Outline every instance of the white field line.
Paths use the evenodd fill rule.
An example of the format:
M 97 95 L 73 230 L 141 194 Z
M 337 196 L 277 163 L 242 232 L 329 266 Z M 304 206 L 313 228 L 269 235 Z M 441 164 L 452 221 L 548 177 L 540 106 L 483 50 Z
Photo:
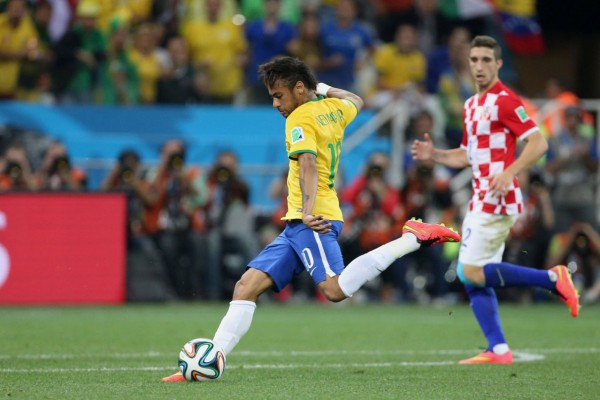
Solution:
M 228 369 L 309 369 L 358 368 L 379 368 L 402 367 L 437 366 L 457 365 L 457 360 L 449 361 L 397 362 L 369 363 L 302 363 L 280 364 L 238 364 L 228 365 Z M 340 354 L 350 355 L 371 354 L 381 354 L 440 355 L 473 353 L 473 350 L 416 351 L 390 351 L 377 350 L 373 351 L 347 351 L 339 352 L 335 351 L 317 352 L 292 351 L 284 352 L 238 352 L 237 355 L 254 356 L 290 356 Z M 111 367 L 77 368 L 35 368 L 31 369 L 23 368 L 0 368 L 0 373 L 42 373 L 115 372 L 138 371 L 173 371 L 177 368 L 173 364 L 168 366 Z M 600 352 L 598 348 L 580 349 L 525 349 L 521 351 L 513 351 L 514 362 L 526 362 L 537 361 L 545 359 L 545 355 L 538 353 L 555 354 L 561 353 L 568 354 L 575 354 L 596 353 Z M 46 359 L 69 359 L 95 357 L 127 358 L 128 354 L 108 354 L 84 355 L 85 357 L 76 356 L 72 354 L 52 354 L 46 355 Z M 160 353 L 143 353 L 136 354 L 137 358 L 149 358 L 167 356 Z M 1 359 L 24 359 L 25 357 L 16 356 L 0 355 Z
M 350 351 L 346 350 L 300 351 L 293 350 L 287 351 L 237 351 L 233 354 L 237 357 L 265 357 L 338 356 L 370 355 L 459 355 L 476 353 L 478 349 L 421 350 L 358 350 Z M 62 360 L 99 358 L 108 359 L 170 358 L 177 354 L 177 352 L 172 353 L 156 352 L 145 352 L 143 353 L 60 353 L 38 354 L 20 354 L 14 355 L 0 354 L 0 360 Z M 600 353 L 600 348 L 537 348 L 535 349 L 521 349 L 516 352 L 551 354 L 587 354 Z
M 356 368 L 379 368 L 402 367 L 437 366 L 457 365 L 457 360 L 452 361 L 410 362 L 359 363 L 340 363 L 324 364 L 320 363 L 276 364 L 252 364 L 228 365 L 226 369 L 317 369 Z M 102 372 L 150 371 L 172 371 L 177 369 L 176 365 L 168 366 L 128 367 L 107 367 L 85 368 L 38 368 L 30 369 L 4 368 L 0 369 L 0 373 L 66 373 L 91 372 L 95 373 Z M 515 362 L 526 362 L 543 360 L 546 356 L 533 354 L 517 352 L 513 352 Z

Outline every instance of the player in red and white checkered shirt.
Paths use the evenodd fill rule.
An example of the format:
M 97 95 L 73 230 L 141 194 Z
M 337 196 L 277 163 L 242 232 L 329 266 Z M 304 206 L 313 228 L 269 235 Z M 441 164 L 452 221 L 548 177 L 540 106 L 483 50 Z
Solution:
M 516 176 L 512 180 L 507 187 L 502 187 L 507 191 L 501 196 L 496 196 L 491 193 L 490 188 L 491 178 L 501 173 L 515 161 L 515 151 L 517 139 L 524 140 L 534 133 L 539 134 L 537 126 L 527 115 L 518 97 L 498 80 L 487 92 L 473 96 L 465 102 L 464 111 L 464 131 L 461 147 L 465 151 L 473 172 L 473 194 L 469 209 L 493 214 L 516 215 L 522 211 L 522 197 Z M 538 148 L 541 153 L 545 151 L 542 146 L 545 141 L 542 137 Z
M 547 271 L 520 266 L 502 262 L 505 240 L 523 206 L 523 200 L 516 175 L 535 164 L 548 148 L 547 142 L 527 114 L 519 98 L 502 84 L 498 77 L 498 72 L 502 65 L 501 51 L 497 42 L 489 36 L 477 36 L 472 41 L 469 56 L 471 74 L 476 83 L 477 93 L 465 102 L 463 139 L 460 148 L 445 150 L 434 148 L 429 135 L 425 134 L 424 142 L 416 139 L 411 148 L 414 160 L 433 161 L 454 168 L 471 167 L 473 172 L 472 197 L 462 227 L 462 240 L 458 263 L 458 275 L 470 297 L 470 304 L 489 345 L 486 351 L 474 357 L 459 362 L 463 364 L 511 364 L 513 360 L 512 354 L 505 340 L 498 314 L 498 305 L 494 287 L 539 286 L 554 292 L 569 308 L 573 318 L 579 314 L 579 299 L 566 266 L 557 266 Z M 519 157 L 515 156 L 517 139 L 526 143 Z

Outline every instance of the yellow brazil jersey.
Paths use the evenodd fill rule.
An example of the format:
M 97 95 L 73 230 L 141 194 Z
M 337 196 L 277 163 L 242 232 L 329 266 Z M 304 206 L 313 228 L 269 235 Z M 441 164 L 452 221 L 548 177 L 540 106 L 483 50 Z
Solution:
M 201 20 L 190 23 L 184 31 L 184 37 L 188 43 L 193 61 L 197 67 L 208 64 L 208 77 L 210 84 L 210 94 L 216 96 L 233 96 L 240 90 L 243 84 L 243 69 L 238 60 L 239 56 L 247 51 L 248 46 L 242 27 L 235 24 L 228 20 L 221 20 L 214 23 Z
M 147 55 L 143 54 L 135 49 L 131 49 L 130 54 L 129 53 L 132 62 L 135 66 L 140 79 L 140 100 L 144 103 L 153 103 L 156 99 L 158 81 L 161 75 L 161 66 L 159 58 L 154 52 Z
M 329 220 L 343 221 L 338 197 L 334 187 L 344 135 L 344 131 L 347 125 L 356 117 L 358 110 L 355 104 L 346 99 L 328 98 L 319 98 L 301 105 L 289 115 L 286 121 L 286 147 L 289 159 L 289 171 L 287 181 L 289 195 L 287 199 L 288 211 L 283 220 L 302 219 L 302 197 L 300 188 L 298 155 L 302 153 L 311 153 L 316 155 L 316 167 L 319 175 L 317 193 L 312 215 L 322 215 Z
M 409 82 L 419 83 L 424 81 L 426 74 L 426 60 L 422 53 L 416 50 L 408 53 L 400 53 L 395 44 L 385 44 L 376 50 L 373 58 L 375 66 L 381 78 L 383 86 L 387 88 L 397 88 Z

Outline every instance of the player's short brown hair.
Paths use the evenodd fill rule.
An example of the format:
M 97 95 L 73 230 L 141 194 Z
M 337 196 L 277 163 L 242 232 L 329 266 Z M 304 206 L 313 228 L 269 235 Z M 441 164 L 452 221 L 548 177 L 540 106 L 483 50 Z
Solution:
M 492 49 L 494 53 L 496 60 L 502 60 L 502 55 L 501 48 L 497 41 L 492 37 L 484 35 L 480 35 L 473 38 L 471 42 L 470 48 L 479 47 L 484 47 Z
M 298 81 L 303 82 L 305 87 L 311 90 L 316 90 L 317 81 L 313 73 L 305 63 L 299 59 L 287 56 L 275 57 L 270 61 L 259 66 L 259 73 L 266 87 L 273 87 L 277 81 L 281 81 L 287 88 L 292 89 Z

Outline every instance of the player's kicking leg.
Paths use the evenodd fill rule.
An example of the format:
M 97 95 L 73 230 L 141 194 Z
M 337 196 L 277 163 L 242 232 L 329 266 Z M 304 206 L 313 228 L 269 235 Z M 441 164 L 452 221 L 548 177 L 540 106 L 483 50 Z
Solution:
M 359 257 L 344 269 L 342 264 L 339 269 L 329 265 L 337 273 L 341 272 L 339 279 L 334 285 L 338 290 L 323 290 L 330 301 L 338 301 L 350 296 L 366 282 L 378 275 L 390 265 L 396 259 L 421 247 L 427 247 L 446 242 L 458 242 L 461 238 L 459 234 L 450 228 L 440 225 L 423 223 L 419 220 L 412 219 L 406 223 L 403 229 L 403 236 L 374 250 Z M 268 274 L 254 268 L 250 268 L 238 283 L 234 293 L 234 299 L 254 299 L 254 301 L 240 300 L 235 300 L 230 303 L 230 309 L 222 321 L 213 340 L 223 348 L 225 355 L 229 353 L 248 329 L 250 325 L 255 306 L 254 302 L 259 295 L 275 284 L 271 277 L 275 278 L 277 287 L 284 287 L 285 282 L 280 281 L 278 273 L 275 269 L 270 269 Z M 277 240 L 269 245 L 250 265 L 260 265 L 263 254 L 267 254 L 270 261 L 266 264 L 273 265 L 274 258 L 282 265 L 290 265 L 295 262 L 292 258 L 296 257 L 287 246 L 279 245 Z M 313 280 L 316 275 L 322 274 L 323 278 L 317 281 L 321 289 L 331 281 L 330 277 L 325 280 L 325 271 L 312 272 Z M 185 380 L 180 372 L 161 379 L 166 382 L 180 382 Z M 334 238 L 335 246 L 339 252 L 338 238 Z M 314 233 L 309 231 L 308 236 L 314 241 Z M 327 247 L 323 242 L 319 234 L 319 239 L 321 246 Z M 310 240 L 305 238 L 303 242 L 310 246 Z M 244 293 L 240 291 L 245 288 L 250 293 Z M 316 248 L 313 257 L 320 253 Z M 338 259 L 343 263 L 340 253 Z M 321 260 L 318 264 L 324 264 Z
M 459 234 L 451 228 L 447 227 L 443 224 L 433 224 L 425 223 L 418 219 L 412 219 L 406 222 L 402 230 L 403 235 L 409 233 L 415 236 L 422 247 L 430 247 L 434 245 L 449 242 L 458 242 L 462 239 Z
M 422 247 L 427 247 L 446 242 L 458 242 L 462 239 L 458 233 L 442 224 L 429 224 L 413 218 L 405 223 L 402 236 L 373 250 L 358 257 L 345 268 L 339 276 L 337 283 L 333 283 L 327 288 L 320 286 L 320 288 L 331 301 L 339 301 L 351 296 L 367 282 L 375 278 L 385 270 L 397 259 Z M 327 291 L 335 293 L 334 298 L 328 295 Z M 338 295 L 338 291 L 344 293 Z

